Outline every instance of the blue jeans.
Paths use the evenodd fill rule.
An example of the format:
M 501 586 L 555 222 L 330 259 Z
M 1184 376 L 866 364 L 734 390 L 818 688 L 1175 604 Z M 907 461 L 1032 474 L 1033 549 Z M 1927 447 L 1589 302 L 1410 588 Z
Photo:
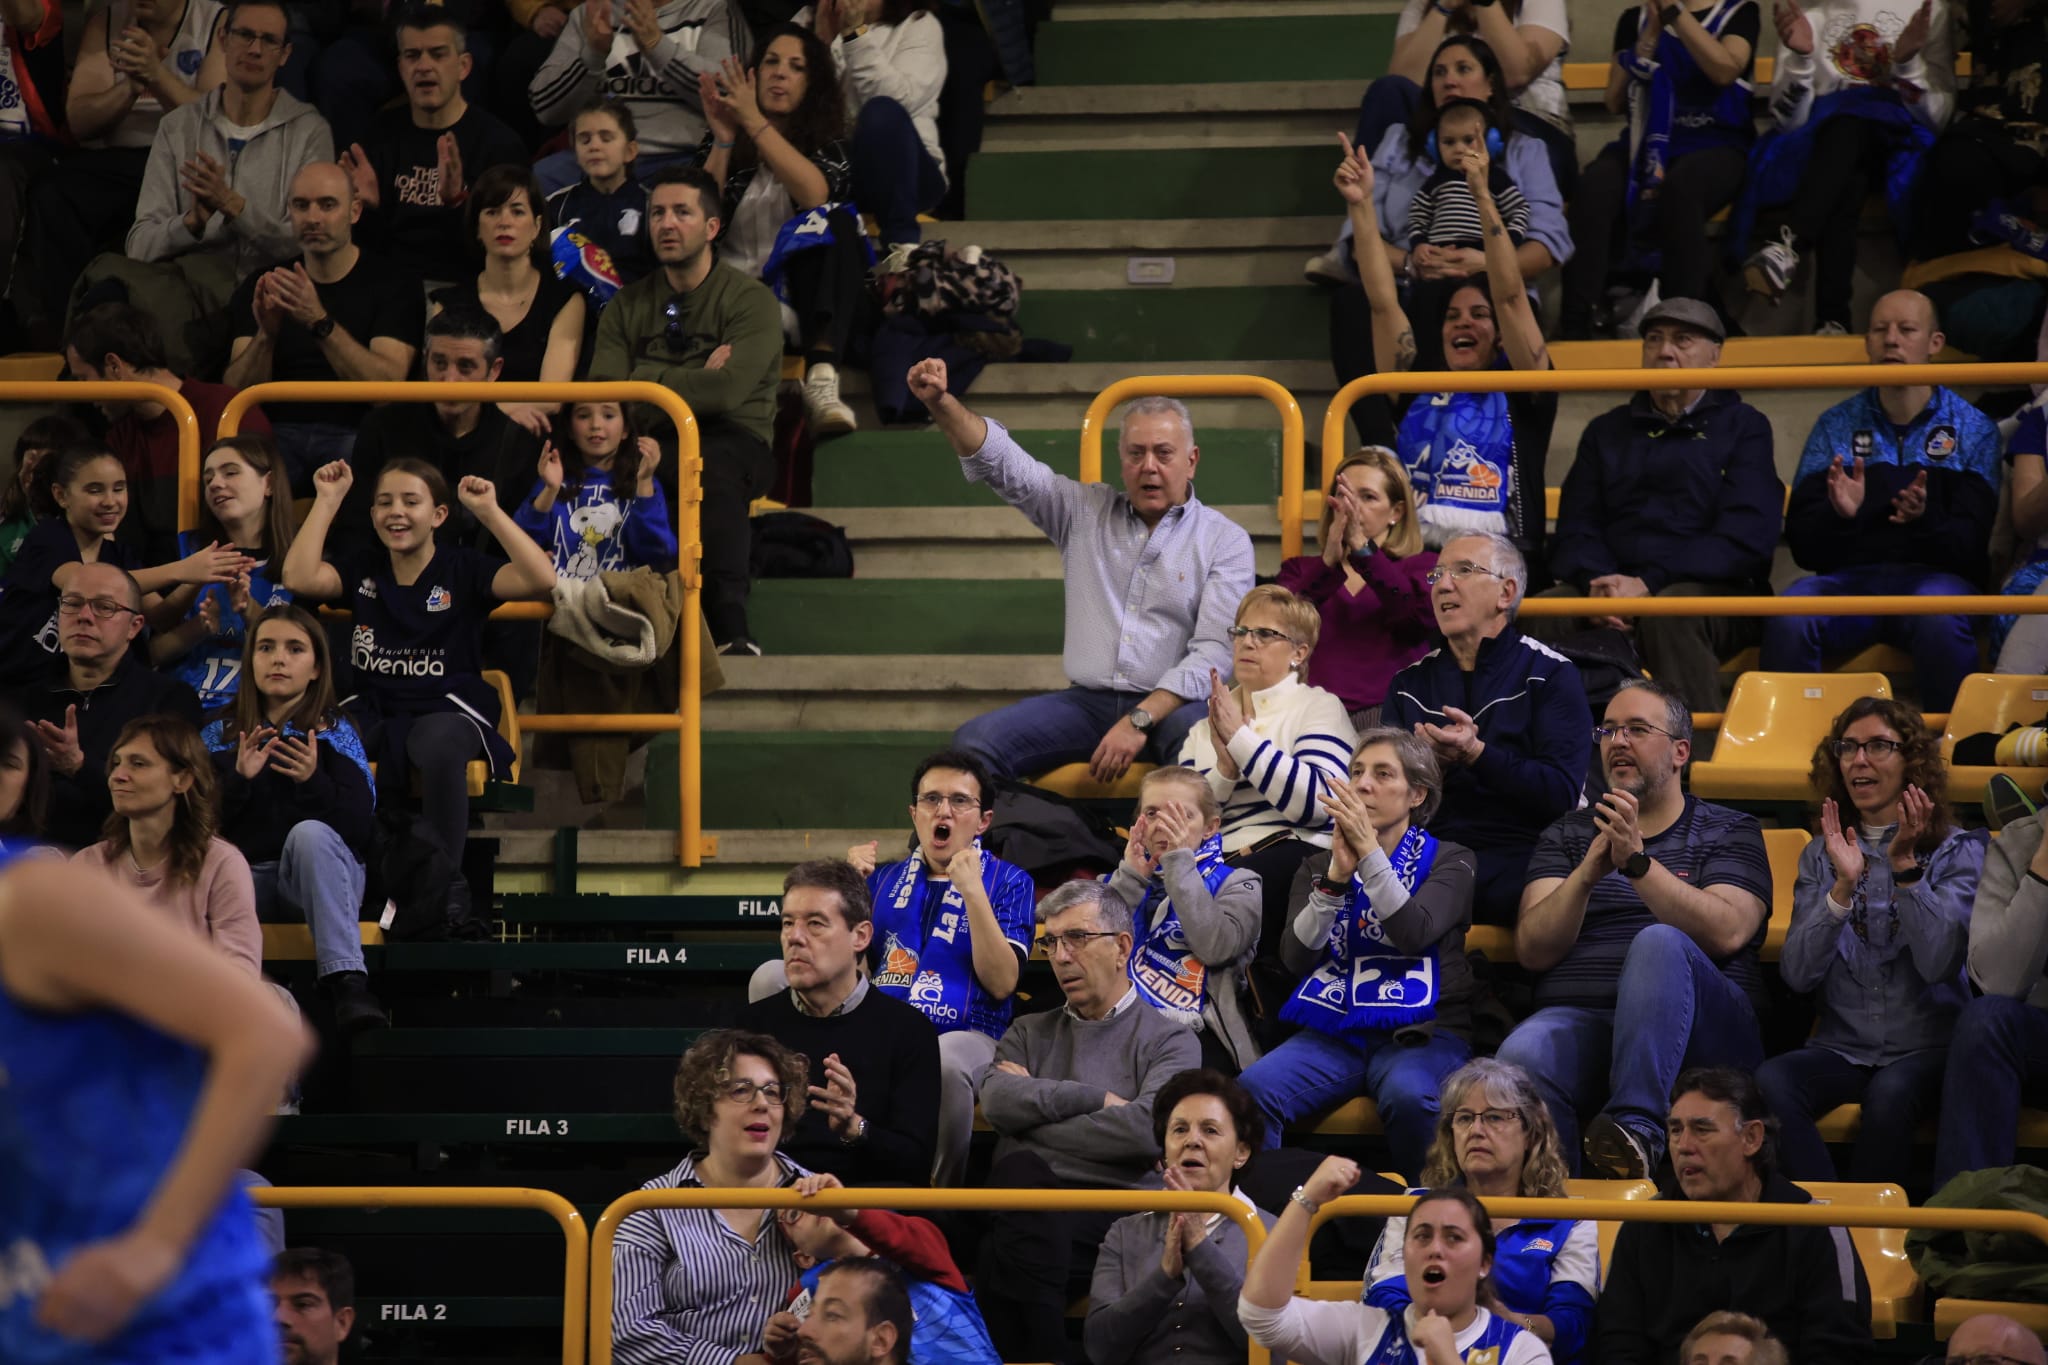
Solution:
M 1580 1113 L 1595 1113 L 1604 1096 L 1606 1112 L 1642 1141 L 1654 1161 L 1665 1148 L 1664 1125 L 1677 1075 L 1688 1066 L 1729 1064 L 1753 1070 L 1764 1058 L 1756 1015 L 1749 998 L 1679 928 L 1657 923 L 1639 931 L 1624 960 L 1613 1009 L 1567 1006 L 1545 1006 L 1514 1029 L 1497 1052 L 1499 1060 L 1516 1064 L 1529 1073 L 1550 1110 L 1574 1173 L 1579 1161 Z
M 884 244 L 913 243 L 922 239 L 916 214 L 933 209 L 945 196 L 947 185 L 941 168 L 924 147 L 909 112 L 893 98 L 877 96 L 865 101 L 859 112 L 850 148 L 855 202 L 875 219 Z
M 279 422 L 273 425 L 273 436 L 288 475 L 294 497 L 312 496 L 314 488 L 313 476 L 320 467 L 335 460 L 350 460 L 356 440 L 356 429 L 336 424 L 320 423 Z M 355 473 L 359 480 L 374 480 L 377 470 L 359 471 Z
M 1923 706 L 1929 710 L 1948 711 L 1963 678 L 1978 668 L 1978 654 L 1970 619 L 1954 615 L 1865 617 L 1766 617 L 1760 651 L 1761 668 L 1772 671 L 1821 672 L 1828 654 L 1850 654 L 1881 642 L 1908 651 L 1913 659 Z M 1783 590 L 1783 596 L 1832 595 L 1971 595 L 1978 589 L 1958 576 L 1911 565 L 1884 564 L 1859 566 L 1800 579 Z
M 1894 1183 L 1906 1188 L 1913 1173 L 1912 1146 L 1919 1120 L 1934 1108 L 1940 1096 L 1946 1052 L 1940 1048 L 1918 1052 L 1881 1067 L 1858 1065 L 1825 1048 L 1809 1045 L 1773 1058 L 1760 1068 L 1756 1077 L 1779 1123 L 1779 1166 L 1788 1178 L 1800 1181 L 1831 1181 L 1838 1178 L 1816 1123 L 1839 1104 L 1860 1103 L 1862 1115 L 1848 1179 L 1863 1183 Z
M 1470 1057 L 1469 1041 L 1440 1031 L 1419 1045 L 1405 1045 L 1388 1038 L 1361 1046 L 1305 1027 L 1242 1073 L 1241 1082 L 1257 1102 L 1266 1120 L 1264 1149 L 1278 1148 L 1288 1125 L 1367 1090 L 1372 1095 L 1397 1166 L 1410 1179 L 1418 1178 L 1435 1135 L 1441 1080 Z
M 342 971 L 364 972 L 359 923 L 367 872 L 337 831 L 323 822 L 308 820 L 294 825 L 283 844 L 281 860 L 251 865 L 260 920 L 271 923 L 305 921 L 313 935 L 317 975 L 323 977 Z
M 977 717 L 959 728 L 952 743 L 982 760 L 996 779 L 1035 775 L 1065 764 L 1088 761 L 1106 732 L 1141 701 L 1145 694 L 1078 687 L 1032 697 Z M 1176 765 L 1188 731 L 1207 716 L 1206 702 L 1189 702 L 1157 720 L 1137 760 Z
M 1972 1001 L 1962 1009 L 1950 1046 L 1940 1109 L 1935 1168 L 1936 1188 L 1962 1172 L 2014 1164 L 2018 1115 L 2023 1098 L 2048 1092 L 2048 1011 L 2006 996 L 1985 996 Z

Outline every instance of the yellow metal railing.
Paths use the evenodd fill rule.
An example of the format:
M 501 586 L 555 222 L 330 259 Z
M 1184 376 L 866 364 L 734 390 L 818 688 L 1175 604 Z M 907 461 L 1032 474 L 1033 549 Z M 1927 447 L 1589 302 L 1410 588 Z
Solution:
M 1283 558 L 1300 555 L 1303 542 L 1303 484 L 1305 469 L 1305 424 L 1296 398 L 1284 387 L 1271 379 L 1250 375 L 1161 375 L 1132 377 L 1114 382 L 1093 399 L 1084 416 L 1080 440 L 1079 479 L 1085 483 L 1103 481 L 1102 433 L 1114 408 L 1133 399 L 1155 395 L 1183 398 L 1262 397 L 1279 411 L 1282 428 L 1282 461 L 1280 491 L 1280 514 Z
M 178 391 L 152 383 L 105 381 L 56 382 L 0 381 L 0 403 L 153 402 L 166 407 L 178 423 L 179 487 L 178 526 L 188 530 L 196 521 L 199 494 L 200 434 L 196 412 Z
M 637 402 L 660 408 L 674 424 L 678 438 L 677 536 L 684 597 L 679 629 L 680 702 L 677 714 L 654 713 L 521 715 L 521 729 L 535 733 L 600 734 L 677 732 L 679 801 L 678 856 L 681 867 L 695 868 L 716 849 L 702 831 L 701 555 L 702 460 L 698 427 L 688 405 L 671 390 L 645 381 L 594 383 L 279 382 L 255 385 L 236 394 L 224 409 L 219 428 L 220 436 L 233 435 L 250 407 L 305 402 L 483 402 L 496 403 Z M 492 612 L 497 619 L 544 619 L 553 613 L 550 603 L 512 603 Z M 189 480 L 181 470 L 181 503 L 187 488 L 196 514 L 198 471 L 196 428 Z
M 548 1191 L 515 1187 L 434 1188 L 404 1187 L 292 1187 L 254 1186 L 248 1190 L 252 1199 L 260 1208 L 475 1208 L 531 1209 L 551 1216 L 561 1229 L 566 1242 L 563 1299 L 562 1358 L 564 1365 L 583 1365 L 587 1334 L 590 1237 L 580 1212 L 561 1195 Z

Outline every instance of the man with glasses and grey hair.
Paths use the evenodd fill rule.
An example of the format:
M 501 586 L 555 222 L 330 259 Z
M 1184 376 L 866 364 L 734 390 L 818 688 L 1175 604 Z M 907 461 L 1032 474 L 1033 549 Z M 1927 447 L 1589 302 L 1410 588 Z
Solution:
M 1980 1313 L 1964 1320 L 1950 1337 L 1945 1355 L 1928 1358 L 1949 1365 L 2048 1365 L 2048 1351 L 2034 1332 L 2012 1318 L 1994 1313 Z
M 1588 705 L 1578 669 L 1560 653 L 1520 632 L 1513 621 L 1529 576 L 1522 553 L 1508 537 L 1495 533 L 1470 533 L 1447 541 L 1427 579 L 1442 645 L 1393 677 L 1380 723 L 1412 730 L 1430 743 L 1445 771 L 1443 801 L 1431 832 L 1473 850 L 1478 864 L 1472 916 L 1477 924 L 1513 925 L 1529 856 L 1545 826 L 1578 805 L 1591 754 Z
M 1151 1114 L 1152 1098 L 1173 1075 L 1202 1065 L 1197 1034 L 1141 1002 L 1127 972 L 1135 927 L 1130 905 L 1104 882 L 1071 881 L 1056 889 L 1039 904 L 1039 941 L 1065 997 L 1063 1008 L 1024 1016 L 1005 1031 L 981 1088 L 981 1111 L 1000 1136 L 987 1185 L 1007 1189 L 1122 1189 L 1160 1187 Z M 1006 1360 L 1060 1361 L 1070 1358 L 1064 1332 L 1064 1306 L 1090 1286 L 1096 1253 L 1116 1213 L 1019 1212 L 992 1215 L 983 1230 L 977 1296 L 992 1339 Z
M 952 444 L 967 480 L 985 485 L 1024 514 L 1061 549 L 1065 586 L 1065 690 L 1027 699 L 969 721 L 955 734 L 955 746 L 977 755 L 1000 780 L 1085 760 L 1095 781 L 1114 784 L 1140 755 L 1162 764 L 1176 764 L 1188 731 L 1206 717 L 1211 673 L 1230 675 L 1233 657 L 1227 637 L 1241 600 L 1253 585 L 1253 550 L 1246 530 L 1195 497 L 1194 478 L 1200 457 L 1187 407 L 1172 398 L 1138 398 L 1125 411 L 1118 445 L 1122 488 L 1076 482 L 1029 455 L 1001 424 L 975 414 L 950 393 L 945 362 L 925 359 L 908 371 L 907 384 Z
M 1683 698 L 1662 684 L 1637 680 L 1623 684 L 1596 730 L 1607 791 L 1597 803 L 1566 815 L 1544 830 L 1530 859 L 1516 932 L 1517 959 L 1536 976 L 1535 1012 L 1508 1036 L 1497 1055 L 1526 1069 L 1545 1098 L 1570 1159 L 1577 1159 L 1583 1114 L 1585 1169 L 1598 1177 L 1640 1179 L 1654 1172 L 1665 1149 L 1665 1114 L 1680 1070 L 1700 1066 L 1756 1067 L 1763 1059 L 1759 1027 L 1765 996 L 1758 957 L 1773 892 L 1768 855 L 1756 818 L 1684 794 L 1679 776 L 1691 753 L 1690 713 Z

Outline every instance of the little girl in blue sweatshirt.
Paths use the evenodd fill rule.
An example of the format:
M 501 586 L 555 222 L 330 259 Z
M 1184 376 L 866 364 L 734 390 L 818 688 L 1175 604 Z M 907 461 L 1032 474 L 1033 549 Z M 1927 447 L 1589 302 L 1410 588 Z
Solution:
M 661 452 L 653 439 L 635 434 L 623 406 L 614 402 L 582 402 L 569 408 L 568 436 L 561 450 L 552 441 L 544 445 L 532 494 L 518 508 L 513 519 L 552 555 L 558 577 L 588 579 L 604 572 L 646 567 L 663 573 L 678 566 L 678 543 L 669 522 L 664 493 L 654 473 Z

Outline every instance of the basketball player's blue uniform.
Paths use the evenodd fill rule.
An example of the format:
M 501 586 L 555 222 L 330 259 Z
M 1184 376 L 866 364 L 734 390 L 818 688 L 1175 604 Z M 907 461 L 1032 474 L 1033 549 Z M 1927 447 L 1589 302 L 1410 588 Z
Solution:
M 131 1228 L 174 1158 L 197 1104 L 208 1063 L 202 1051 L 125 1016 L 105 1011 L 59 1014 L 27 1009 L 0 988 L 0 1363 L 22 1365 L 274 1365 L 281 1353 L 268 1286 L 268 1262 L 246 1193 L 237 1185 L 195 1240 L 175 1277 L 112 1340 L 95 1347 L 58 1337 L 34 1322 L 35 1305 L 51 1275 L 74 1251 Z

